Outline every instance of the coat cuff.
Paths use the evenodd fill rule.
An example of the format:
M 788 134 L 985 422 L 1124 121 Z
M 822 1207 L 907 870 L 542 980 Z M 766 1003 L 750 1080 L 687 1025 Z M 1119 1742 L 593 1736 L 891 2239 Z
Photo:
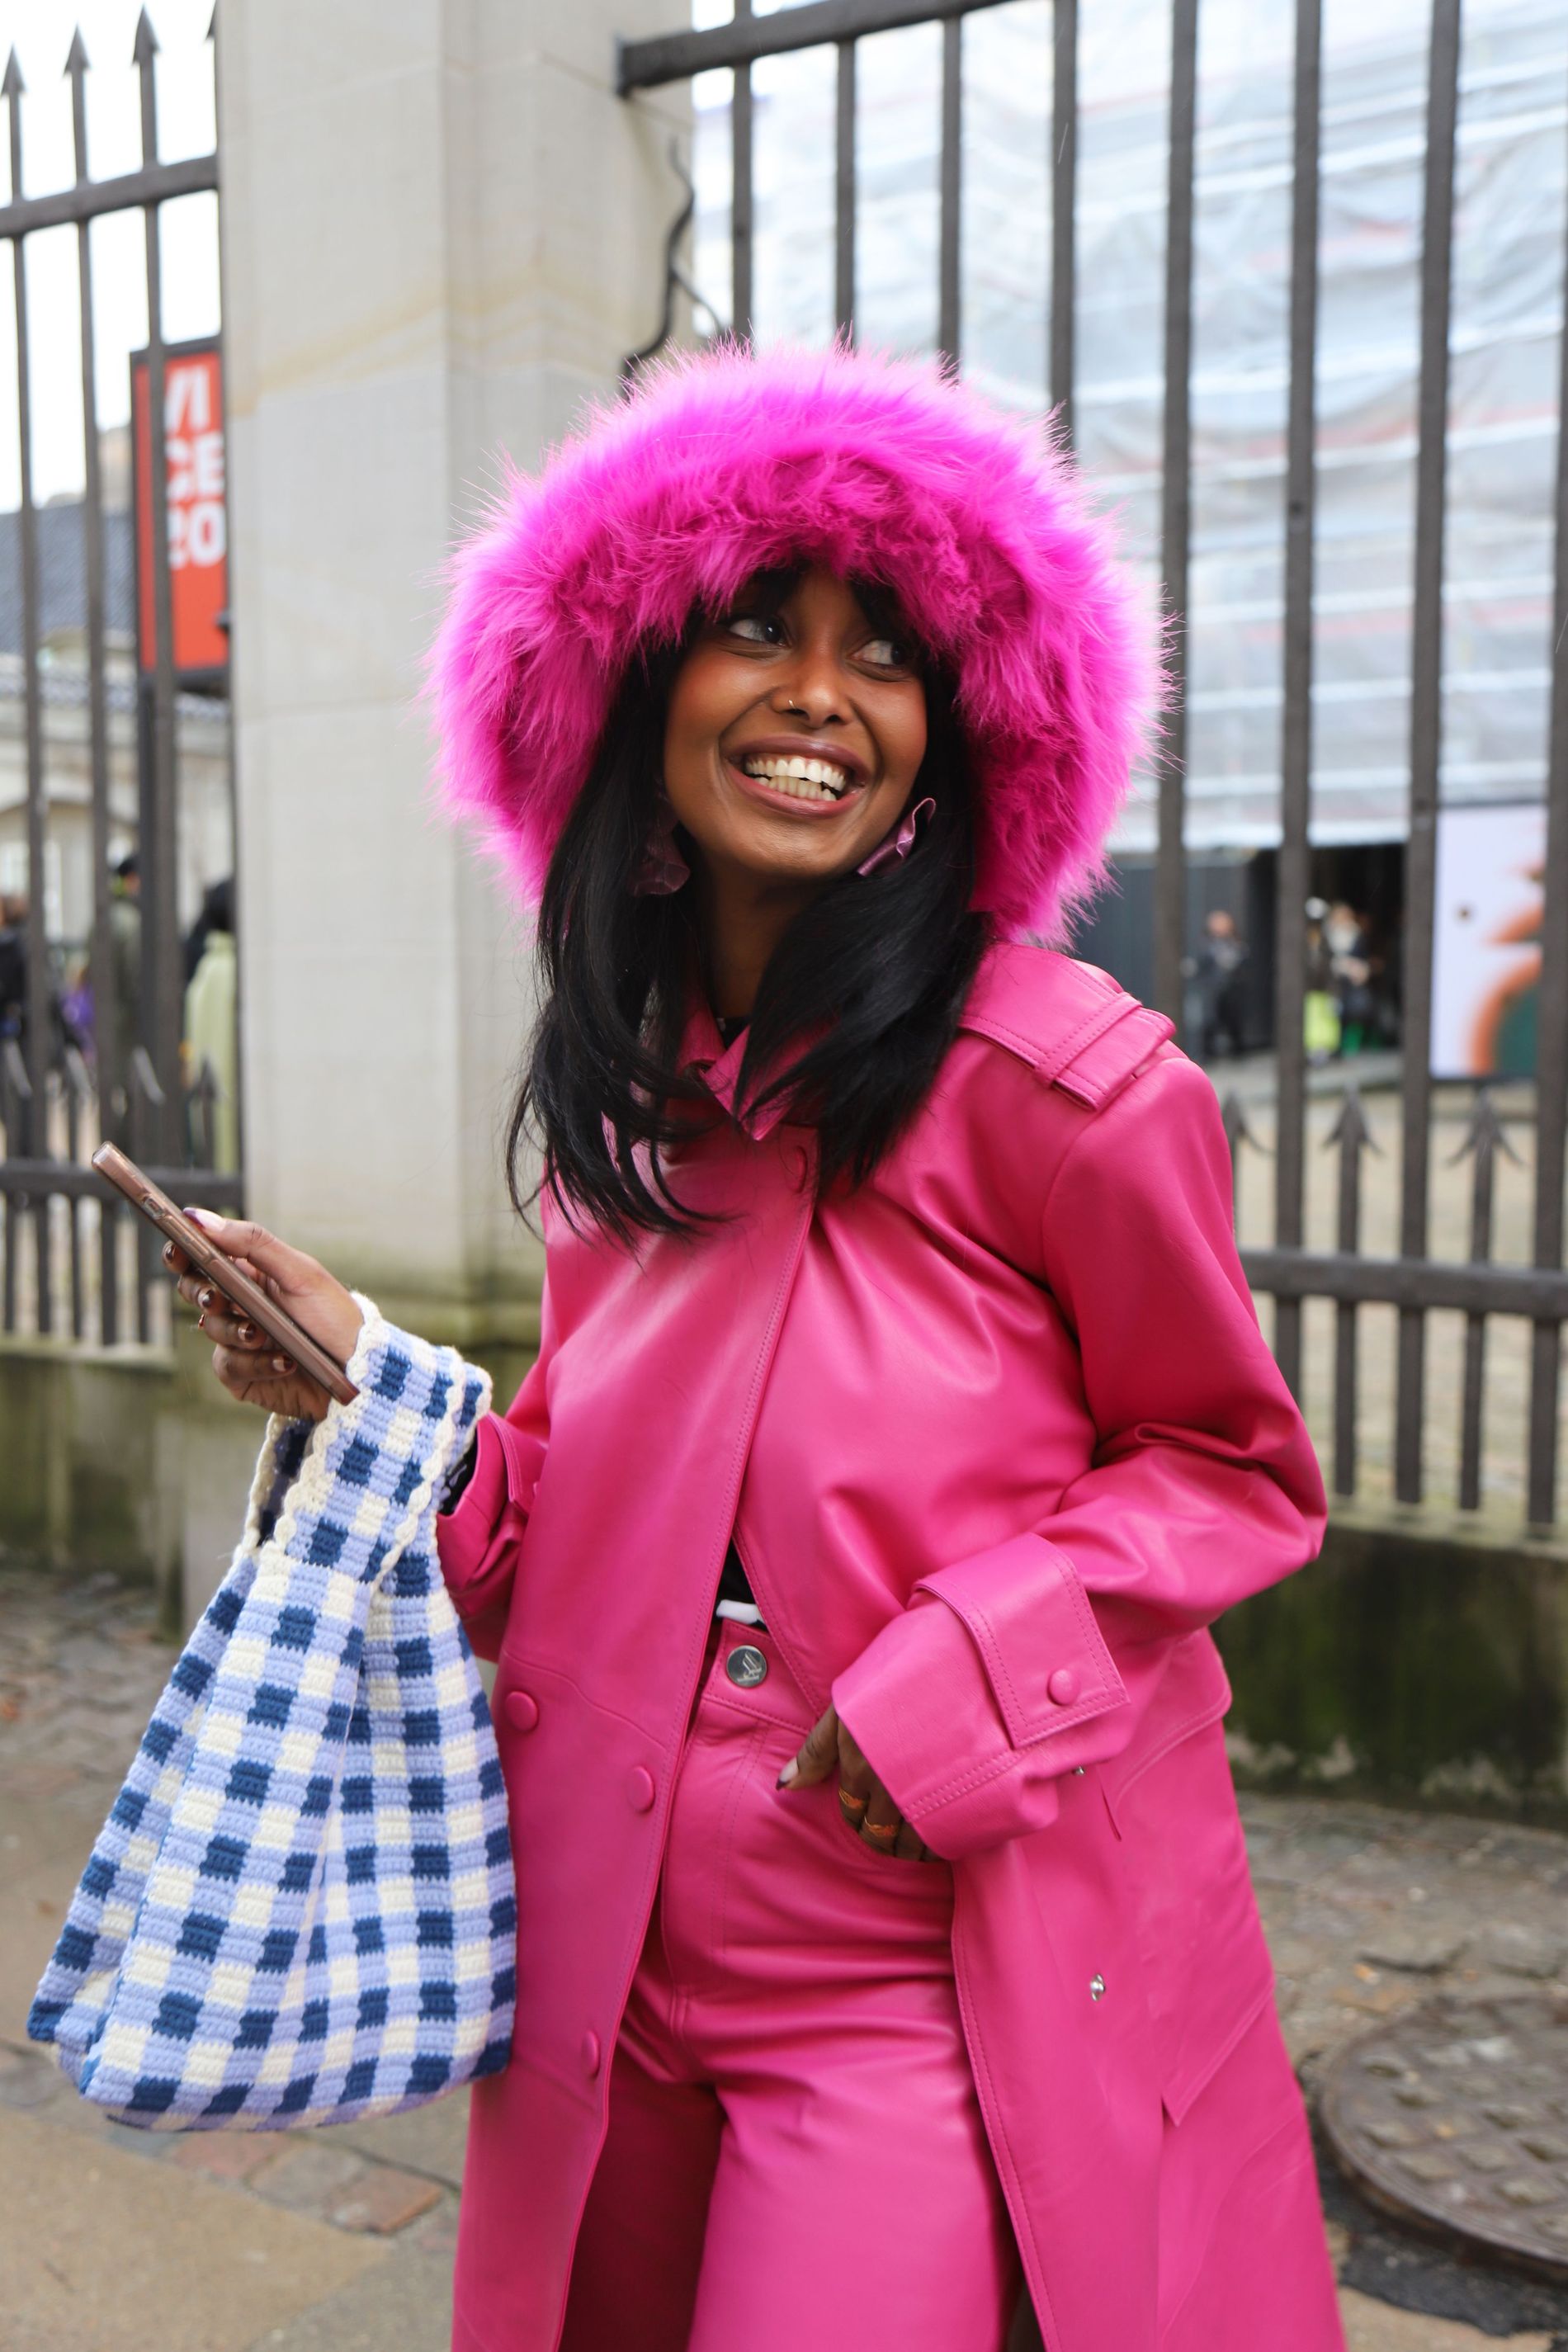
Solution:
M 475 1436 L 475 1461 L 466 1486 L 451 1509 L 442 1511 L 436 1524 L 443 1575 L 449 1585 L 465 1583 L 476 1569 L 506 1500 L 506 1460 L 496 1430 L 496 1416 L 491 1412 L 479 1421 Z
M 1063 1552 L 1032 1533 L 973 1556 L 919 1581 L 905 1613 L 889 1623 L 833 1685 L 833 1703 L 901 1811 L 933 1851 L 951 1860 L 1047 1826 L 1056 1818 L 1059 1776 L 1105 1747 L 1079 1730 L 1127 1698 L 1081 1580 Z
M 442 1575 L 460 1616 L 466 1619 L 489 1608 L 494 1599 L 495 1570 L 507 1564 L 526 1523 L 527 1507 L 538 1472 L 528 1441 L 501 1416 L 489 1412 L 478 1424 L 474 1470 L 454 1509 L 436 1519 L 437 1542 Z

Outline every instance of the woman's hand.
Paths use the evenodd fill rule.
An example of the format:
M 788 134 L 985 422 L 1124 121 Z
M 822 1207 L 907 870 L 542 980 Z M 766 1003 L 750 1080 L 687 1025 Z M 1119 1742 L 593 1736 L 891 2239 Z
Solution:
M 163 1253 L 182 1297 L 197 1308 L 202 1328 L 216 1340 L 212 1370 L 222 1385 L 239 1401 L 289 1418 L 324 1419 L 331 1402 L 326 1391 L 247 1319 L 209 1279 L 193 1268 L 185 1253 L 171 1241 Z M 353 1296 L 317 1260 L 282 1243 L 256 1223 L 226 1219 L 205 1210 L 188 1209 L 184 1213 L 279 1305 L 289 1312 L 327 1353 L 346 1363 L 363 1318 Z
M 838 1780 L 837 1800 L 847 1823 L 864 1843 L 883 1855 L 935 1863 L 940 1861 L 901 1815 L 889 1790 L 877 1776 L 849 1730 L 831 1704 L 779 1777 L 779 1788 L 792 1790 L 821 1783 L 837 1769 Z

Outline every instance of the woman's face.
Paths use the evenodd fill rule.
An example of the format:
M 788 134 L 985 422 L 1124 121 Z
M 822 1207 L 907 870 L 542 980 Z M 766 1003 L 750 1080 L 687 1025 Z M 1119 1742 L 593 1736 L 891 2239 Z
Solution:
M 888 618 L 870 615 L 844 580 L 816 567 L 795 575 L 757 575 L 720 618 L 703 625 L 670 689 L 664 748 L 664 782 L 676 814 L 710 869 L 758 879 L 818 886 L 858 866 L 890 829 L 903 810 L 924 756 L 927 734 L 925 696 L 910 644 L 890 633 Z

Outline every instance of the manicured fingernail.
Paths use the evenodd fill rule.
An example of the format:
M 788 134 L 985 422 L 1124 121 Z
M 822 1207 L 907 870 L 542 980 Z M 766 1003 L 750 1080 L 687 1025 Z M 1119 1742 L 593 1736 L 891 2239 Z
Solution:
M 242 1321 L 237 1328 L 237 1338 L 244 1344 L 251 1344 L 257 1337 L 254 1328 L 248 1322 Z
M 289 1360 L 286 1356 L 277 1355 L 272 1358 L 272 1368 L 279 1373 L 287 1373 L 291 1368 Z
M 187 1205 L 183 1213 L 195 1223 L 205 1228 L 216 1230 L 226 1222 L 216 1214 L 200 1208 Z
M 199 1309 L 204 1313 L 210 1310 L 214 1303 L 214 1291 L 208 1287 L 204 1289 L 198 1294 L 197 1302 Z
M 793 1759 L 784 1765 L 778 1776 L 776 1786 L 780 1788 L 786 1788 L 792 1785 L 798 1776 L 798 1759 Z

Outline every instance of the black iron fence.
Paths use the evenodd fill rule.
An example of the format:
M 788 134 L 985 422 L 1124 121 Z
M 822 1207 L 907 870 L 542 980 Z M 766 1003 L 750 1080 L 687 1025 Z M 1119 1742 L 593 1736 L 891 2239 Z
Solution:
M 1279 852 L 1275 863 L 1273 1244 L 1243 1249 L 1249 1281 L 1274 1302 L 1276 1355 L 1295 1390 L 1303 1384 L 1303 1315 L 1310 1300 L 1333 1303 L 1331 1480 L 1341 1496 L 1355 1493 L 1363 1420 L 1358 1391 L 1360 1319 L 1367 1307 L 1391 1308 L 1398 1322 L 1392 1372 L 1392 1490 L 1401 1503 L 1422 1502 L 1433 1409 L 1429 1360 L 1432 1318 L 1448 1309 L 1464 1317 L 1463 1363 L 1451 1388 L 1459 1421 L 1458 1499 L 1465 1510 L 1480 1506 L 1484 1381 L 1490 1318 L 1519 1318 L 1530 1334 L 1521 1448 L 1526 1521 L 1545 1528 L 1558 1517 L 1562 1350 L 1568 1290 L 1563 1266 L 1564 1129 L 1568 1115 L 1568 335 L 1562 336 L 1546 833 L 1533 1096 L 1534 1202 L 1528 1265 L 1492 1264 L 1493 1183 L 1504 1130 L 1483 1092 L 1463 1147 L 1474 1161 L 1470 1251 L 1462 1262 L 1433 1255 L 1433 966 L 1444 665 L 1443 605 L 1460 0 L 1432 0 L 1427 60 L 1405 879 L 1402 946 L 1397 1248 L 1377 1256 L 1359 1247 L 1367 1119 L 1352 1088 L 1331 1139 L 1340 1157 L 1334 1246 L 1308 1248 L 1309 1055 L 1305 1029 L 1311 834 L 1321 114 L 1322 0 L 1297 0 L 1295 17 Z M 731 323 L 743 338 L 753 315 L 753 67 L 789 51 L 826 48 L 837 59 L 834 288 L 837 331 L 854 336 L 857 303 L 857 64 L 859 41 L 900 27 L 941 24 L 937 345 L 953 367 L 963 362 L 962 277 L 963 38 L 966 20 L 998 0 L 816 0 L 753 16 L 752 0 L 736 0 L 732 22 L 621 45 L 618 86 L 626 97 L 719 68 L 731 73 Z M 1184 633 L 1192 543 L 1194 248 L 1199 0 L 1170 0 L 1160 572 L 1173 627 L 1170 701 L 1157 779 L 1157 844 L 1152 900 L 1153 999 L 1181 1017 L 1187 889 L 1187 676 Z M 1049 164 L 1050 270 L 1046 396 L 1068 443 L 1074 433 L 1079 5 L 1055 0 Z M 1234 1151 L 1243 1145 L 1246 1118 L 1236 1099 L 1225 1106 Z
M 220 426 L 209 404 L 220 365 L 214 350 L 166 342 L 160 226 L 162 205 L 218 185 L 217 153 L 160 161 L 154 34 L 143 10 L 134 37 L 142 144 L 139 168 L 100 181 L 90 177 L 87 139 L 87 50 L 79 30 L 64 66 L 71 94 L 75 182 L 55 193 L 27 195 L 23 142 L 23 77 L 14 50 L 0 88 L 8 117 L 9 194 L 0 207 L 0 237 L 10 244 L 16 322 L 21 709 L 27 887 L 5 908 L 22 984 L 0 1013 L 1 1202 L 0 1328 L 111 1342 L 155 1336 L 154 1262 L 147 1238 L 85 1161 L 101 1137 L 121 1140 L 181 1199 L 227 1207 L 241 1198 L 233 1149 L 217 1151 L 219 1076 L 184 1047 L 185 941 L 180 905 L 181 730 L 204 694 L 226 722 L 226 611 L 211 611 L 226 538 Z M 46 919 L 51 814 L 45 703 L 60 698 L 60 679 L 44 662 L 39 508 L 35 498 L 34 365 L 29 341 L 28 238 L 70 225 L 76 228 L 84 476 L 79 623 L 91 814 L 84 1003 L 72 1017 Z M 108 215 L 142 212 L 148 345 L 132 358 L 132 473 L 136 538 L 134 687 L 112 673 L 126 649 L 111 642 L 91 227 Z M 135 715 L 134 887 L 111 874 L 111 709 L 129 700 Z M 184 375 L 171 411 L 172 359 Z M 185 478 L 171 485 L 171 455 Z

